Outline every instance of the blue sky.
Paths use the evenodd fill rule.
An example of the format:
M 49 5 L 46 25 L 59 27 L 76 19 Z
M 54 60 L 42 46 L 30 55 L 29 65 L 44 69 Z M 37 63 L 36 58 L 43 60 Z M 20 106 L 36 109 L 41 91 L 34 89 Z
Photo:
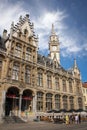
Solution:
M 48 47 L 49 37 L 51 33 L 51 27 L 53 22 L 55 29 L 57 35 L 58 35 L 60 43 L 60 47 L 61 65 L 66 69 L 70 68 L 73 66 L 74 58 L 76 58 L 78 66 L 80 70 L 83 82 L 87 81 L 87 35 L 87 0 L 0 0 L 0 33 L 1 35 L 4 28 L 8 30 L 8 33 L 12 21 L 17 22 L 20 15 L 24 16 L 26 13 L 29 14 L 30 14 L 30 18 L 31 22 L 34 22 L 34 26 L 36 35 L 38 34 L 39 38 L 39 50 L 43 55 L 47 55 L 49 53 L 48 51 Z

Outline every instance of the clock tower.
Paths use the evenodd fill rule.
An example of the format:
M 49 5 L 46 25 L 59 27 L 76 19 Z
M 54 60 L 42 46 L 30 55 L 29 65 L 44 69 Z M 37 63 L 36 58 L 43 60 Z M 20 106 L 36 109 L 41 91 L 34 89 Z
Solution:
M 56 35 L 54 29 L 54 25 L 52 23 L 52 29 L 50 38 L 49 43 L 50 57 L 52 59 L 60 64 L 60 55 L 59 42 L 58 36 Z

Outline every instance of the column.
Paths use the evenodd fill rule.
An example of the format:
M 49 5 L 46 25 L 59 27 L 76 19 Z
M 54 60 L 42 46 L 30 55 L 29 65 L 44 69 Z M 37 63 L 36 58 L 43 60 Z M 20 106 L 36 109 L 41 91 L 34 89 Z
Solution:
M 55 95 L 53 93 L 52 102 L 52 109 L 55 109 Z
M 37 96 L 36 91 L 33 96 L 33 112 L 37 112 L 36 106 L 37 100 Z
M 79 108 L 78 103 L 78 96 L 75 96 L 74 99 L 74 109 L 78 109 Z
M 70 103 L 69 96 L 67 96 L 67 101 L 68 107 L 67 107 L 69 111 L 70 109 Z
M 21 116 L 21 110 L 22 98 L 22 93 L 20 93 L 19 100 L 19 113 L 18 114 L 20 118 Z
M 3 90 L 2 93 L 2 97 L 1 110 L 1 115 L 0 113 L 1 116 L 5 116 L 5 102 L 6 94 L 6 90 Z
M 0 90 L 1 91 L 0 94 L 0 121 L 1 123 L 2 119 L 5 115 L 5 103 L 6 91 L 4 90 Z
M 46 94 L 44 92 L 43 97 L 43 112 L 46 112 Z
M 63 109 L 63 98 L 62 100 L 63 96 L 61 94 L 60 101 L 61 105 L 60 109 Z

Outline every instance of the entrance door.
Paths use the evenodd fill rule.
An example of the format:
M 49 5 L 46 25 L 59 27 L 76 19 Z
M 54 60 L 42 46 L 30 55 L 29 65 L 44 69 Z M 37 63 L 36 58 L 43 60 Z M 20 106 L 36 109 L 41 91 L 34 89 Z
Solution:
M 32 111 L 32 91 L 30 90 L 24 90 L 22 97 L 22 111 L 27 111 L 25 110 L 29 111 Z
M 16 87 L 13 87 L 9 88 L 6 94 L 5 105 L 5 116 L 9 116 L 11 111 L 14 111 L 18 109 L 19 103 L 19 91 Z

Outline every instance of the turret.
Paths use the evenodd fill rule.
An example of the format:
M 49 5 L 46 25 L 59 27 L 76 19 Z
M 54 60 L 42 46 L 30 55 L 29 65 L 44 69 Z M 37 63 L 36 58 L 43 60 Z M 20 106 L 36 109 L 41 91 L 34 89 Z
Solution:
M 74 75 L 78 76 L 79 79 L 79 76 L 81 80 L 81 77 L 79 69 L 77 65 L 76 59 L 74 59 L 74 64 L 73 69 Z

